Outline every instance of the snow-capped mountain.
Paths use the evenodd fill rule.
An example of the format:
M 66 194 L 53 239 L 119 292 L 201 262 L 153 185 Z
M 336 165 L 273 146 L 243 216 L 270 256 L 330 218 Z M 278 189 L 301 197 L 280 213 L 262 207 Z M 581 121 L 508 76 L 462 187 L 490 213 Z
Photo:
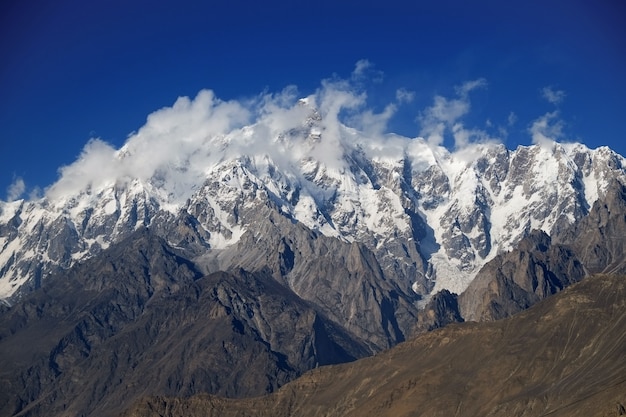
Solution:
M 277 122 L 276 113 L 241 127 L 227 126 L 221 129 L 186 129 L 186 125 L 153 118 L 118 151 L 96 141 L 90 144 L 79 161 L 64 169 L 62 178 L 40 200 L 0 202 L 0 298 L 7 299 L 20 290 L 37 287 L 47 275 L 92 257 L 144 225 L 154 229 L 171 244 L 196 255 L 231 247 L 258 222 L 267 207 L 316 232 L 345 241 L 363 243 L 374 253 L 387 277 L 423 295 L 445 288 L 460 293 L 489 259 L 511 248 L 534 228 L 550 233 L 580 219 L 605 192 L 612 178 L 626 184 L 626 159 L 607 148 L 590 149 L 581 144 L 554 143 L 507 149 L 500 143 L 472 144 L 453 152 L 419 138 L 369 135 L 326 118 L 308 101 L 304 100 L 278 114 L 284 116 Z M 202 99 L 179 105 L 202 111 Z M 173 142 L 178 152 L 169 154 Z

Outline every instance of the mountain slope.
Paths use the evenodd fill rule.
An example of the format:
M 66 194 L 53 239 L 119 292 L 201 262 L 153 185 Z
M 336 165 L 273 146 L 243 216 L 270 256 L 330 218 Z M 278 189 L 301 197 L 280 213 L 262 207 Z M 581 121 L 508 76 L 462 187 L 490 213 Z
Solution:
M 258 218 L 249 224 L 250 231 L 245 233 L 236 244 L 222 251 L 210 251 L 199 258 L 194 259 L 198 265 L 204 265 L 207 271 L 216 270 L 232 271 L 241 268 L 250 271 L 271 273 L 274 278 L 292 290 L 301 298 L 308 301 L 335 322 L 369 343 L 373 352 L 395 345 L 411 333 L 417 314 L 416 302 L 417 296 L 406 283 L 402 288 L 398 282 L 387 277 L 375 255 L 363 244 L 355 242 L 350 243 L 315 232 L 277 213 L 270 207 L 261 207 L 257 209 Z
M 540 300 L 552 295 L 585 277 L 586 273 L 584 266 L 569 247 L 560 245 L 553 245 L 549 236 L 541 231 L 534 231 L 520 242 L 519 247 L 507 253 L 500 255 L 483 267 L 477 277 L 459 297 L 461 313 L 465 320 L 480 321 L 496 320 L 510 316 L 531 306 Z
M 422 335 L 379 355 L 348 364 L 316 369 L 268 396 L 248 399 L 236 400 L 205 396 L 196 396 L 188 399 L 161 397 L 144 399 L 124 413 L 124 417 L 177 416 L 355 416 L 384 416 L 415 415 L 442 416 L 456 415 L 473 416 L 603 416 L 622 415 L 626 401 L 626 351 L 622 348 L 626 342 L 626 279 L 622 276 L 601 276 L 589 278 L 511 318 L 491 323 L 468 323 L 452 326 Z
M 371 352 L 365 343 L 330 321 L 292 292 L 267 275 L 240 272 L 235 275 L 223 272 L 204 276 L 162 240 L 143 228 L 90 261 L 52 278 L 39 290 L 32 293 L 0 316 L 0 414 L 28 416 L 49 415 L 111 415 L 141 395 L 155 394 L 186 395 L 202 392 L 210 392 L 230 396 L 258 395 L 272 390 L 315 366 L 350 361 Z
M 626 188 L 624 184 L 617 182 L 613 182 L 607 191 L 606 196 L 595 204 L 589 214 L 564 232 L 555 234 L 555 239 L 560 242 L 565 242 L 571 245 L 578 257 L 586 266 L 589 272 L 594 273 L 600 272 L 621 274 L 626 273 L 625 245 L 626 227 Z

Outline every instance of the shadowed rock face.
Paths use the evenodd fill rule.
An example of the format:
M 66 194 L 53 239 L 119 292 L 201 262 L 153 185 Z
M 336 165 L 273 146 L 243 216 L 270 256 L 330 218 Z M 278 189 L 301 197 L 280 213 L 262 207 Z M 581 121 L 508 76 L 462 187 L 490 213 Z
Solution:
M 458 303 L 458 296 L 446 290 L 437 293 L 431 298 L 426 306 L 419 312 L 415 330 L 416 333 L 421 333 L 444 327 L 452 323 L 459 323 L 464 321 L 463 317 L 460 315 Z
M 187 399 L 160 397 L 143 399 L 124 413 L 123 417 L 180 416 L 346 416 L 497 416 L 512 415 L 528 417 L 544 415 L 570 417 L 618 416 L 626 403 L 626 276 L 595 276 L 587 279 L 511 318 L 489 323 L 462 323 L 422 335 L 382 354 L 347 364 L 316 369 L 268 396 L 241 400 L 219 398 L 205 395 Z
M 309 369 L 322 365 L 350 361 L 370 353 L 363 342 L 326 318 L 292 292 L 269 276 L 241 271 L 230 273 L 221 272 L 203 276 L 195 267 L 147 230 L 141 230 L 120 246 L 56 279 L 15 306 L 3 312 L 0 329 L 0 415 L 48 416 L 53 415 L 113 415 L 141 395 L 161 394 L 186 396 L 202 392 L 210 392 L 232 397 L 258 395 L 272 391 Z
M 265 208 L 254 224 L 253 231 L 246 233 L 236 246 L 220 252 L 209 252 L 196 262 L 208 270 L 233 270 L 242 269 L 268 273 L 303 299 L 311 303 L 328 318 L 339 324 L 351 333 L 368 342 L 372 353 L 392 346 L 404 340 L 412 332 L 417 316 L 417 309 L 414 304 L 418 297 L 408 285 L 402 286 L 396 281 L 388 278 L 377 258 L 366 246 L 356 242 L 348 243 L 316 233 L 298 223 L 294 223 L 270 208 Z
M 564 232 L 555 235 L 554 239 L 559 242 L 570 244 L 578 257 L 590 273 L 597 273 L 602 272 L 620 274 L 626 273 L 626 229 L 626 187 L 618 182 L 613 181 L 605 198 L 595 204 L 587 216 Z
M 540 300 L 549 296 L 582 279 L 586 274 L 583 266 L 570 248 L 560 245 L 552 245 L 549 236 L 540 231 L 535 231 L 521 242 L 519 248 L 496 258 L 482 269 L 479 275 L 459 298 L 462 316 L 467 320 L 478 321 L 489 321 L 508 317 L 531 306 Z

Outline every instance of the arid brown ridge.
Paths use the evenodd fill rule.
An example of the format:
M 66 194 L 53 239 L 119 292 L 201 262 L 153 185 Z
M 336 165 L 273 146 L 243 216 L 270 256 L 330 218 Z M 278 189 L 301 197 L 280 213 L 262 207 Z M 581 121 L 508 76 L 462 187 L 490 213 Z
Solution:
M 623 415 L 626 402 L 626 277 L 598 275 L 587 279 L 511 318 L 489 323 L 466 323 L 453 325 L 420 336 L 378 355 L 347 364 L 315 369 L 268 396 L 249 399 L 227 399 L 204 395 L 187 398 L 154 397 L 141 400 L 125 413 L 122 417 L 297 416 L 526 416 L 600 417 Z

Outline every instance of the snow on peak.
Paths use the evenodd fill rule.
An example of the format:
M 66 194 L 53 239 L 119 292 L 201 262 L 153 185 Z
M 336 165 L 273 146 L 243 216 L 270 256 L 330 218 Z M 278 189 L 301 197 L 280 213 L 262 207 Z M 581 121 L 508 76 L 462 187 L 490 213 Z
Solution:
M 365 96 L 328 84 L 307 98 L 299 98 L 291 88 L 278 94 L 261 96 L 251 103 L 219 100 L 210 90 L 201 91 L 193 100 L 182 96 L 173 105 L 150 114 L 145 123 L 119 150 L 98 139 L 91 140 L 74 163 L 60 169 L 60 177 L 40 201 L 0 203 L 0 224 L 7 232 L 0 237 L 0 268 L 4 273 L 0 297 L 8 296 L 28 278 L 25 265 L 69 265 L 74 261 L 91 256 L 137 228 L 158 221 L 167 222 L 184 212 L 196 218 L 205 231 L 208 247 L 221 248 L 234 244 L 246 230 L 246 210 L 254 212 L 254 205 L 268 200 L 286 215 L 326 235 L 364 243 L 379 255 L 397 259 L 388 264 L 410 262 L 398 255 L 402 250 L 409 254 L 414 244 L 427 265 L 421 270 L 417 260 L 413 278 L 427 274 L 436 282 L 434 288 L 463 289 L 482 265 L 498 253 L 509 249 L 532 228 L 548 230 L 581 217 L 607 189 L 609 179 L 616 177 L 625 183 L 624 158 L 605 148 L 590 150 L 581 144 L 561 144 L 543 139 L 541 145 L 521 146 L 512 152 L 490 139 L 478 142 L 459 140 L 459 148 L 451 152 L 435 140 L 438 119 L 431 113 L 434 131 L 428 140 L 383 133 L 381 127 L 394 111 L 390 106 L 378 115 L 368 111 L 352 115 L 350 127 L 339 114 L 361 107 Z M 74 242 L 62 251 L 61 239 Z M 456 125 L 455 134 L 470 135 Z M 55 227 L 54 238 L 49 242 L 49 229 Z M 402 247 L 391 255 L 391 247 Z

